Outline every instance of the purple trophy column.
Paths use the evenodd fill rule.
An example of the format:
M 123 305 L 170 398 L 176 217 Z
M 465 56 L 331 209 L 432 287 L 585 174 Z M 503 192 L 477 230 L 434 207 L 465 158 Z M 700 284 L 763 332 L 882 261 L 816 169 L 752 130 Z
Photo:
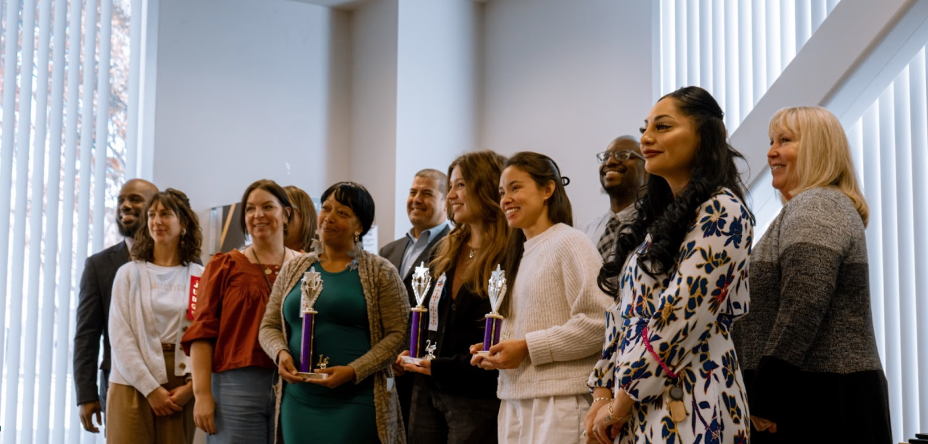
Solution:
M 489 351 L 490 347 L 499 343 L 500 339 L 500 334 L 502 319 L 503 318 L 492 315 L 487 315 L 486 317 L 485 332 L 483 346 L 483 351 Z
M 313 345 L 314 313 L 304 313 L 303 321 L 300 363 L 300 372 L 307 373 L 311 371 L 312 361 Z
M 409 350 L 409 356 L 413 358 L 420 358 L 420 347 L 421 323 L 421 312 L 413 308 L 412 315 L 411 332 Z

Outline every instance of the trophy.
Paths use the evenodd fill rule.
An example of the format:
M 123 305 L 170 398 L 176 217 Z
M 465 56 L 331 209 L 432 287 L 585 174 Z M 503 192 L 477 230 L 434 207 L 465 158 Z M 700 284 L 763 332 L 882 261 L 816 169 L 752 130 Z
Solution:
M 309 271 L 304 273 L 301 283 L 301 302 L 302 332 L 301 342 L 300 365 L 298 375 L 306 379 L 326 379 L 329 375 L 322 373 L 313 372 L 312 365 L 314 334 L 314 321 L 315 315 L 319 313 L 314 310 L 313 306 L 321 293 L 323 287 L 320 273 L 316 272 L 313 266 Z M 319 368 L 324 368 L 328 361 L 327 357 L 323 362 L 323 358 L 320 354 L 320 363 Z
M 412 280 L 412 288 L 418 306 L 411 308 L 412 316 L 409 350 L 409 356 L 403 356 L 403 362 L 413 364 L 419 365 L 421 361 L 431 359 L 432 355 L 430 350 L 429 356 L 421 357 L 421 340 L 424 333 L 423 326 L 425 315 L 429 310 L 422 305 L 426 296 L 431 282 L 431 277 L 429 274 L 429 269 L 425 267 L 424 262 L 420 262 L 420 266 L 416 267 Z M 434 344 L 431 349 L 434 350 Z
M 491 304 L 492 311 L 485 316 L 486 323 L 485 330 L 483 348 L 478 354 L 488 355 L 490 347 L 499 343 L 502 324 L 504 317 L 499 314 L 499 309 L 504 298 L 507 288 L 505 273 L 498 264 L 496 269 L 491 274 L 488 285 L 488 293 Z

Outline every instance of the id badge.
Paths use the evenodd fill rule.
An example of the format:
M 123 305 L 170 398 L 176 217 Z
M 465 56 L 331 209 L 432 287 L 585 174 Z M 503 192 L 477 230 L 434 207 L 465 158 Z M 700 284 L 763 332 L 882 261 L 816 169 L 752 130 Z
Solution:
M 428 330 L 434 332 L 438 330 L 439 316 L 439 306 L 441 294 L 446 280 L 446 275 L 443 273 L 440 277 L 433 290 L 428 309 L 429 311 L 429 319 Z

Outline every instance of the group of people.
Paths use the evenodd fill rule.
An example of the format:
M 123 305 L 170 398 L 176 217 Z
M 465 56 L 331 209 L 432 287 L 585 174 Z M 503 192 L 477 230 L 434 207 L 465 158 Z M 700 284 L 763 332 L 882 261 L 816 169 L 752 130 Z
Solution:
M 127 240 L 89 258 L 82 279 L 74 358 L 75 379 L 84 429 L 97 432 L 104 405 L 109 442 L 191 443 L 195 427 L 206 431 L 208 443 L 698 443 L 891 442 L 887 384 L 880 364 L 871 317 L 865 235 L 868 211 L 854 171 L 846 136 L 837 119 L 822 107 L 798 107 L 781 110 L 770 120 L 768 164 L 784 206 L 760 240 L 754 242 L 754 220 L 735 161 L 742 156 L 728 143 L 721 108 L 706 90 L 687 86 L 661 98 L 648 113 L 640 137 L 620 136 L 597 156 L 600 182 L 610 199 L 610 210 L 581 229 L 573 228 L 573 212 L 565 188 L 570 182 L 552 158 L 535 152 L 519 152 L 508 158 L 491 151 L 468 152 L 453 160 L 446 173 L 430 168 L 416 173 L 406 202 L 411 231 L 374 254 L 362 249 L 360 239 L 372 227 L 376 208 L 370 193 L 357 182 L 338 182 L 323 192 L 318 214 L 304 191 L 263 179 L 251 184 L 242 195 L 240 224 L 251 240 L 249 247 L 214 255 L 204 267 L 198 263 L 202 235 L 185 193 L 133 179 L 120 191 L 118 226 Z M 324 380 L 301 373 L 303 318 L 301 280 L 308 271 L 317 272 L 323 284 L 314 308 L 312 362 Z M 410 308 L 417 305 L 413 277 L 424 264 L 433 283 L 425 296 L 423 339 L 430 343 L 428 359 L 409 363 Z M 499 313 L 503 318 L 500 341 L 484 351 L 485 316 L 493 310 L 487 282 L 502 269 L 508 286 Z M 105 342 L 98 395 L 95 374 L 101 333 Z

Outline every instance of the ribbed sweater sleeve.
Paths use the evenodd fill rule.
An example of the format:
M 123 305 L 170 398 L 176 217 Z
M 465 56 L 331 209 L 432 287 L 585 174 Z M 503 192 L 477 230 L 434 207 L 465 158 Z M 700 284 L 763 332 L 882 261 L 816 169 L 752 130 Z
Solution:
M 364 276 L 365 271 L 362 267 L 362 281 L 368 294 L 369 304 L 378 311 L 382 337 L 376 337 L 372 334 L 372 349 L 349 364 L 356 372 L 355 383 L 359 382 L 372 374 L 389 366 L 403 349 L 406 333 L 410 308 L 404 285 L 395 267 L 386 260 L 378 256 L 366 255 L 362 260 L 369 264 L 367 272 L 372 274 L 368 277 Z M 367 282 L 372 283 L 368 287 Z
M 131 262 L 118 269 L 114 282 L 109 317 L 109 327 L 113 360 L 112 361 L 118 372 L 130 384 L 146 397 L 161 385 L 150 370 L 143 356 L 135 328 L 145 328 L 145 325 L 133 325 L 132 318 L 133 306 L 132 302 L 140 298 L 139 287 L 138 269 L 136 263 Z
M 830 198 L 818 198 L 810 193 L 797 195 L 787 206 L 779 229 L 781 278 L 780 295 L 780 308 L 772 331 L 765 346 L 765 355 L 776 357 L 798 367 L 802 363 L 834 296 L 839 269 L 850 238 L 844 224 L 829 215 L 842 214 L 842 208 Z
M 315 258 L 311 259 L 307 256 L 301 256 L 286 263 L 282 268 L 278 277 L 273 285 L 259 330 L 259 342 L 262 348 L 271 360 L 277 363 L 279 351 L 289 349 L 284 331 L 281 307 L 284 298 L 302 276 L 302 273 Z
M 555 262 L 561 266 L 559 271 L 552 270 L 536 275 L 533 283 L 538 289 L 545 288 L 553 290 L 565 299 L 569 310 L 569 317 L 565 323 L 534 331 L 527 332 L 525 336 L 531 360 L 535 366 L 558 361 L 569 361 L 589 356 L 598 351 L 603 330 L 603 307 L 604 295 L 597 285 L 596 276 L 602 265 L 602 259 L 587 238 L 574 235 L 564 237 L 561 242 L 551 245 L 549 250 Z M 550 309 L 558 309 L 553 304 Z

